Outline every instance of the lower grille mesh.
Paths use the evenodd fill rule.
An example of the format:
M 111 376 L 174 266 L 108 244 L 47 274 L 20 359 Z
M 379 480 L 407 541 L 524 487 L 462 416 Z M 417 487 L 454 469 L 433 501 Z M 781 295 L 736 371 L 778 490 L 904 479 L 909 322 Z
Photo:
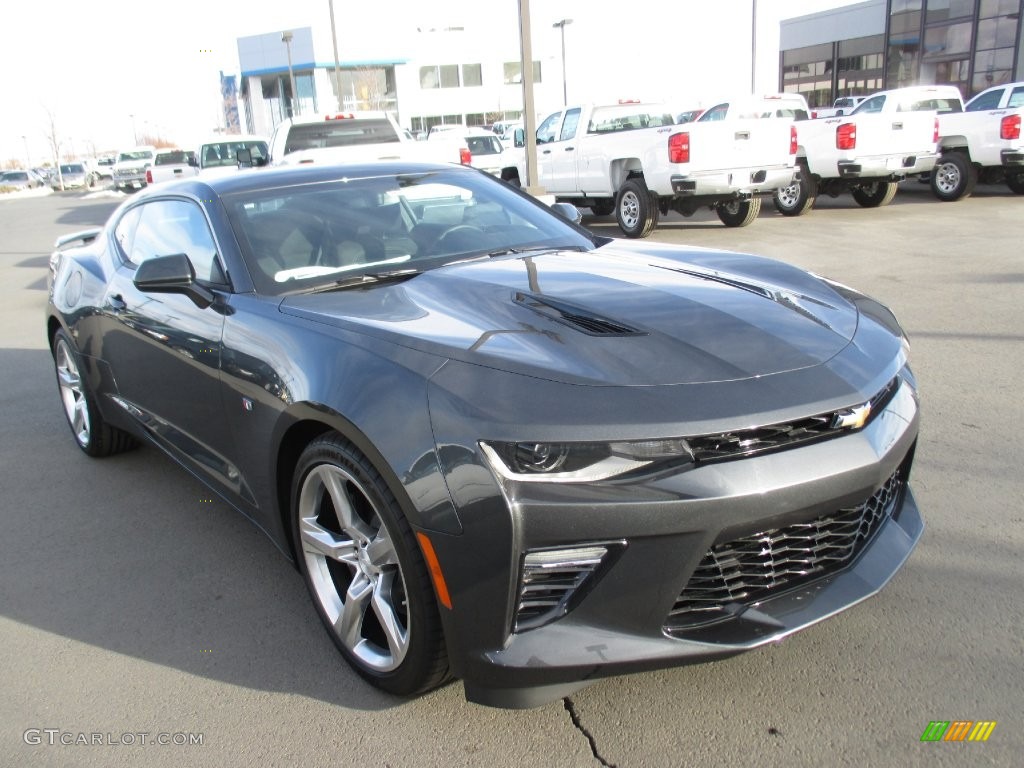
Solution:
M 806 522 L 769 530 L 714 546 L 703 558 L 669 614 L 666 629 L 675 629 L 703 624 L 730 617 L 734 614 L 736 604 L 747 605 L 803 583 L 811 581 L 838 570 L 852 561 L 896 507 L 905 483 L 906 470 L 901 467 L 863 504 Z

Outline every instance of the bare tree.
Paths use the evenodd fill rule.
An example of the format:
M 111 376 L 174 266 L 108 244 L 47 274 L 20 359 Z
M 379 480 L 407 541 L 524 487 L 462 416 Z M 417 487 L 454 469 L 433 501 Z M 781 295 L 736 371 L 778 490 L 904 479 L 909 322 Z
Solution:
M 376 111 L 385 109 L 387 105 L 386 78 L 383 69 L 370 67 L 356 67 L 352 79 L 354 94 L 356 101 L 355 109 Z
M 48 125 L 44 133 L 49 143 L 51 148 L 57 175 L 58 184 L 61 191 L 65 189 L 61 170 L 60 151 L 62 143 L 57 130 L 56 123 L 56 118 L 52 110 L 44 106 L 44 111 L 46 112 L 48 120 Z

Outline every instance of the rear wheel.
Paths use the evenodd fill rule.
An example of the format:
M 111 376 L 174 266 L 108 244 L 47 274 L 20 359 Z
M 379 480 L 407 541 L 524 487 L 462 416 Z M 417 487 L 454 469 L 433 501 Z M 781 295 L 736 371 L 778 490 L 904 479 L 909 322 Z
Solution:
M 311 442 L 300 458 L 295 476 L 292 524 L 299 565 L 318 612 L 336 646 L 358 674 L 374 686 L 397 695 L 413 695 L 433 688 L 448 680 L 449 672 L 438 610 L 427 571 L 410 526 L 380 474 L 354 446 L 335 432 Z
M 775 207 L 778 212 L 786 216 L 800 216 L 813 208 L 817 193 L 817 184 L 804 163 L 800 163 L 799 170 L 800 178 L 788 186 L 776 189 L 773 198 Z
M 1006 180 L 1009 189 L 1016 194 L 1024 194 L 1024 172 L 1019 172 L 1017 173 L 1007 173 Z
M 962 152 L 949 152 L 941 157 L 933 169 L 930 182 L 931 188 L 935 197 L 942 201 L 950 202 L 969 197 L 972 193 L 977 182 L 977 169 Z
M 895 196 L 898 186 L 897 182 L 874 182 L 855 187 L 851 191 L 854 200 L 863 207 L 870 208 L 888 205 Z
M 735 200 L 716 204 L 716 212 L 720 220 L 728 227 L 745 227 L 754 221 L 760 213 L 762 202 L 761 197 L 754 197 L 747 200 Z
M 82 376 L 80 358 L 69 337 L 63 330 L 59 330 L 54 337 L 53 353 L 58 386 L 65 416 L 77 444 L 88 455 L 94 457 L 104 457 L 130 449 L 136 445 L 134 438 L 121 430 L 107 424 L 96 406 L 94 398 Z
M 659 214 L 657 202 L 647 188 L 643 180 L 638 178 L 630 178 L 625 181 L 619 191 L 615 205 L 615 210 L 617 222 L 620 228 L 627 237 L 634 238 L 640 238 L 647 237 L 657 225 Z

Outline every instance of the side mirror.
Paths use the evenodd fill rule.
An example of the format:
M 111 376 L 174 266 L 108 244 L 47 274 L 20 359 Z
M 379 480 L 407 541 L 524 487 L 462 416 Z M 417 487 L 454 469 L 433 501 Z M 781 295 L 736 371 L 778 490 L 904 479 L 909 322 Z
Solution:
M 513 134 L 513 146 L 517 148 L 525 147 L 525 132 L 523 128 L 516 128 Z
M 189 154 L 187 161 L 189 166 L 199 168 L 198 158 L 193 154 Z
M 577 225 L 581 224 L 582 220 L 582 214 L 580 210 L 570 203 L 561 202 L 557 202 L 552 205 L 553 211 L 565 219 Z
M 201 310 L 209 307 L 213 302 L 214 294 L 204 287 L 196 283 L 194 269 L 185 253 L 150 258 L 142 263 L 137 268 L 133 282 L 140 291 L 151 293 L 178 293 L 189 297 Z
M 236 151 L 235 156 L 237 164 L 239 168 L 248 168 L 253 166 L 252 154 L 250 149 L 246 148 L 241 148 Z

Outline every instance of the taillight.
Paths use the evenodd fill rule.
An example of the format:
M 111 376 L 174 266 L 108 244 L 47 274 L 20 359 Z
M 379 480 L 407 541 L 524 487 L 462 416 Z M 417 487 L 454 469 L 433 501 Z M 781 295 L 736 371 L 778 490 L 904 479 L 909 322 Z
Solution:
M 933 143 L 938 143 L 940 138 L 940 126 L 938 117 L 934 118 L 933 137 Z
M 152 172 L 149 168 L 148 170 L 147 168 L 145 176 L 147 184 L 153 184 L 153 177 Z
M 852 123 L 845 123 L 838 126 L 836 130 L 836 148 L 840 150 L 851 150 L 856 148 L 856 124 Z
M 789 155 L 796 155 L 798 151 L 798 147 L 797 132 L 795 125 L 791 125 L 790 136 L 790 142 Z
M 669 155 L 669 161 L 673 163 L 686 163 L 690 162 L 690 139 L 688 131 L 674 134 L 670 136 L 668 145 Z
M 325 121 L 338 120 L 354 119 L 356 115 L 349 113 L 334 113 L 323 116 Z
M 459 149 L 459 154 L 460 164 L 465 165 L 470 165 L 472 156 L 470 150 L 464 146 Z
M 1002 117 L 1001 123 L 1000 138 L 1016 140 L 1020 139 L 1021 129 L 1021 117 L 1018 113 Z

